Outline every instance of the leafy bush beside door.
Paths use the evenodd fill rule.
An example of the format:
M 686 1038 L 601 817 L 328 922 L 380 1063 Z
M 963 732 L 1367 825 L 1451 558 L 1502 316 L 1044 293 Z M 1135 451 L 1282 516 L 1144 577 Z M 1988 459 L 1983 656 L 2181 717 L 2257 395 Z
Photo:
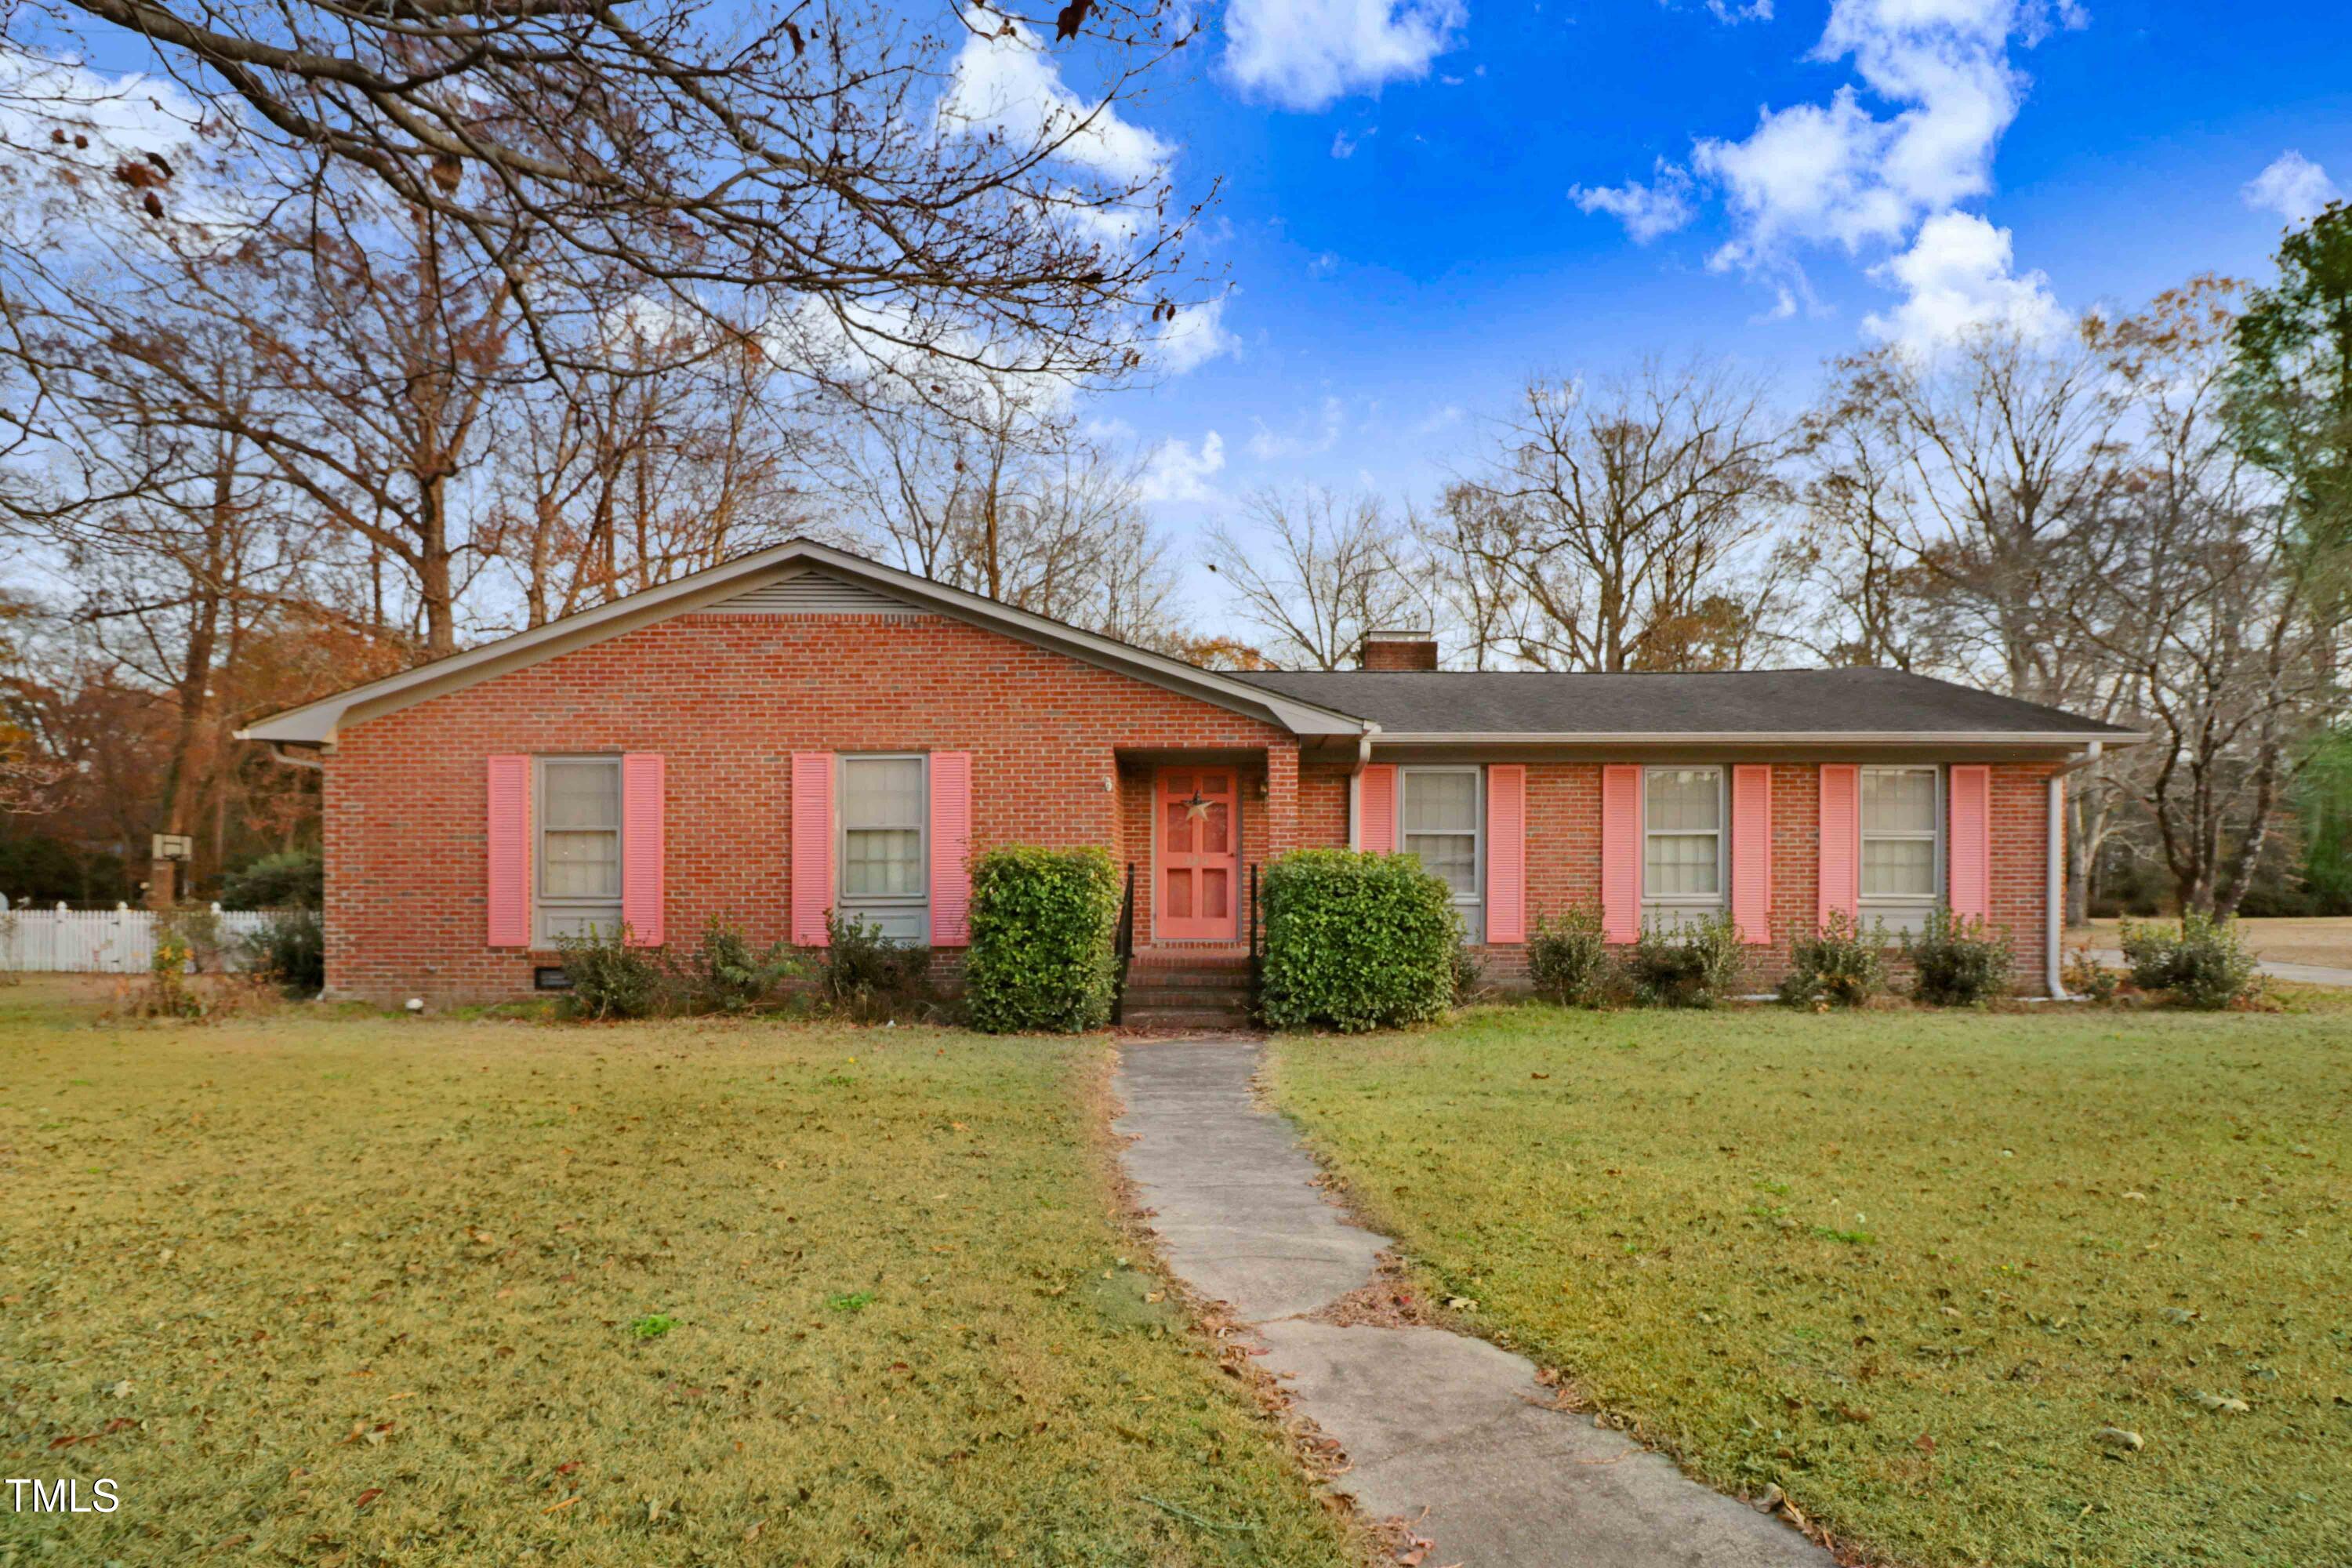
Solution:
M 1276 1028 L 1326 1026 L 1353 1032 L 1427 1021 L 1445 1015 L 1454 994 L 1454 953 L 1462 931 L 1447 883 L 1423 869 L 1417 857 L 1308 848 L 1286 855 L 1267 864 L 1262 888 L 1266 927 L 1262 1008 L 1265 1023 Z
M 967 1007 L 972 1026 L 986 1032 L 1076 1032 L 1102 1027 L 1108 1024 L 1114 991 L 1113 945 L 1120 899 L 1118 877 L 1109 853 L 1098 847 L 1056 850 L 1014 845 L 982 854 L 972 861 L 969 951 L 965 973 Z

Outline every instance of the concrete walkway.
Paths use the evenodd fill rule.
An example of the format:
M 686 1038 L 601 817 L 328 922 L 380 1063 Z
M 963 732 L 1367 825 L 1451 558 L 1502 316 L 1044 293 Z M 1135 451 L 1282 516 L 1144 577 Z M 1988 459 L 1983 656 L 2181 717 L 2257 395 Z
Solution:
M 2289 982 L 2328 986 L 2352 987 L 2352 969 L 2280 961 L 2258 960 L 2255 968 L 2263 975 Z M 2090 950 L 2095 961 L 2111 968 L 2128 969 L 2128 963 L 2120 950 Z
M 1283 1118 L 1257 1108 L 1250 1088 L 1263 1048 L 1255 1040 L 1133 1043 L 1123 1048 L 1118 1087 L 1127 1110 L 1117 1128 L 1134 1137 L 1123 1159 L 1174 1271 L 1202 1296 L 1225 1302 L 1267 1348 L 1261 1363 L 1284 1382 L 1301 1411 L 1343 1447 L 1351 1467 L 1335 1484 L 1372 1518 L 1402 1517 L 1433 1544 L 1427 1562 L 1478 1568 L 1827 1568 L 1832 1559 L 1790 1526 L 1687 1479 L 1669 1461 L 1581 1415 L 1550 1408 L 1532 1363 L 1481 1341 L 1431 1328 L 1338 1327 L 1307 1316 L 1371 1280 L 1387 1239 L 1348 1224 L 1309 1183 L 1318 1172 Z

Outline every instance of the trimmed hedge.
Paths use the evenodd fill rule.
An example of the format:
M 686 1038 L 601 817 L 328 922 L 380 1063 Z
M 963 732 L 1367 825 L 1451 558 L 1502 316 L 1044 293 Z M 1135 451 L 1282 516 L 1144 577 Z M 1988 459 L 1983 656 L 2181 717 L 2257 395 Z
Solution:
M 1265 952 L 1261 997 L 1265 1022 L 1271 1027 L 1291 1029 L 1322 1026 L 1352 1032 L 1426 1021 L 1444 1015 L 1454 997 L 1455 948 L 1462 931 L 1446 883 L 1424 870 L 1416 856 L 1371 854 L 1340 849 L 1306 849 L 1286 855 L 1267 864 L 1262 886 L 1265 920 Z
M 1060 851 L 1015 845 L 982 854 L 972 862 L 970 947 L 966 966 L 966 1003 L 971 1026 L 985 1032 L 1078 1032 L 1103 1027 L 1109 1022 L 1115 983 L 1114 943 L 1121 894 L 1118 874 L 1108 852 L 1097 847 Z

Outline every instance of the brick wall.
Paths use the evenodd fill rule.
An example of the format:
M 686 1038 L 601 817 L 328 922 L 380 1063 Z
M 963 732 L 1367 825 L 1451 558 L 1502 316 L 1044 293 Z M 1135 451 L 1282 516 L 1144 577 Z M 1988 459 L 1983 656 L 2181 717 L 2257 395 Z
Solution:
M 1348 773 L 1327 766 L 1301 773 L 1295 739 L 1267 724 L 950 618 L 704 616 L 679 616 L 347 729 L 326 765 L 325 821 L 329 889 L 328 984 L 339 994 L 387 1002 L 415 994 L 439 1001 L 518 995 L 551 954 L 490 949 L 485 942 L 484 760 L 491 754 L 656 751 L 668 758 L 666 918 L 673 945 L 691 945 L 710 913 L 741 924 L 761 943 L 784 934 L 789 889 L 789 754 L 795 750 L 967 750 L 974 752 L 973 846 L 1101 844 L 1139 867 L 1139 938 L 1149 940 L 1151 774 L 1144 751 L 1232 752 L 1244 764 L 1244 857 L 1250 864 L 1297 845 L 1346 844 Z M 1528 904 L 1530 920 L 1599 898 L 1600 763 L 1539 762 L 1528 767 Z M 2042 990 L 2046 764 L 1995 764 L 1992 775 L 1992 920 L 2011 929 L 2021 990 Z M 1816 907 L 1817 768 L 1791 763 L 1773 769 L 1772 944 L 1754 950 L 1759 988 L 1777 981 L 1791 936 L 1812 927 Z M 1490 978 L 1507 984 L 1525 976 L 1523 946 L 1485 949 Z
M 1278 849 L 1297 841 L 1298 801 L 1296 742 L 1286 732 L 1236 713 L 946 617 L 702 616 L 678 616 L 346 729 L 326 765 L 324 810 L 329 904 L 328 978 L 336 994 L 389 1002 L 415 994 L 440 1001 L 518 995 L 549 956 L 485 944 L 485 759 L 491 754 L 650 751 L 668 758 L 666 920 L 673 946 L 691 944 L 712 912 L 740 924 L 761 943 L 785 934 L 789 883 L 789 754 L 795 750 L 967 750 L 974 752 L 973 846 L 1102 844 L 1140 861 L 1146 843 L 1120 813 L 1115 752 L 1127 747 L 1245 748 L 1271 760 L 1256 842 Z
M 2025 994 L 2046 990 L 2044 932 L 2047 812 L 2046 781 L 2055 765 L 1997 763 L 1992 766 L 1991 823 L 1992 881 L 1991 924 L 2007 927 L 2016 957 L 2016 985 Z M 1599 905 L 1601 763 L 1530 763 L 1528 777 L 1528 911 L 1530 923 L 1578 903 Z M 1806 763 L 1774 765 L 1772 781 L 1771 942 L 1751 948 L 1751 974 L 1759 990 L 1770 989 L 1785 972 L 1790 942 L 1814 929 L 1819 910 L 1818 856 L 1819 768 Z M 1479 950 L 1490 982 L 1507 987 L 1525 981 L 1525 948 L 1491 945 Z

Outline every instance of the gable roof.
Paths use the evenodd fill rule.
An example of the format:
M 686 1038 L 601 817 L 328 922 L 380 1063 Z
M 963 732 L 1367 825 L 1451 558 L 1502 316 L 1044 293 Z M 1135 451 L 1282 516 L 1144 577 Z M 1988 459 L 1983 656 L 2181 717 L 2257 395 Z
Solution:
M 739 598 L 757 603 L 760 588 L 810 573 L 881 595 L 912 611 L 947 615 L 1269 722 L 1302 736 L 1359 736 L 1372 727 L 1314 700 L 1261 687 L 928 580 L 812 540 L 796 538 L 665 584 L 266 717 L 237 731 L 239 738 L 287 743 L 331 743 L 343 728 L 676 616 L 707 610 Z
M 2126 743 L 2143 735 L 2053 708 L 1909 673 L 1876 668 L 1724 672 L 1595 674 L 1511 671 L 1250 671 L 1239 679 L 1268 690 L 1353 713 L 1379 726 L 1381 742 L 1581 741 L 1727 742 L 1767 738 L 1784 741 L 1915 742 L 1958 739 L 2045 744 Z

